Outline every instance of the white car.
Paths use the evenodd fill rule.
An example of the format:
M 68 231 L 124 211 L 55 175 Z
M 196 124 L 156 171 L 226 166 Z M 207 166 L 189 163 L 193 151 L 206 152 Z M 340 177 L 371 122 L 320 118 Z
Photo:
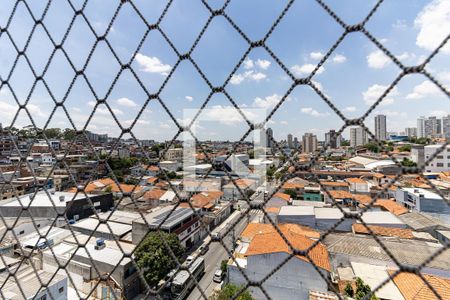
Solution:
M 213 277 L 213 281 L 217 283 L 220 283 L 222 281 L 223 277 L 223 272 L 219 269 L 217 270 L 216 270 Z

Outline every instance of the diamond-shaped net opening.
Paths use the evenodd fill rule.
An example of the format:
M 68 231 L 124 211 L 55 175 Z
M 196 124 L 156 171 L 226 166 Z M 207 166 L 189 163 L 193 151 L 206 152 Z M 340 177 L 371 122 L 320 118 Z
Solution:
M 0 19 L 0 294 L 3 299 L 340 299 L 448 299 L 450 294 L 449 276 L 450 202 L 449 7 L 447 1 L 433 0 L 423 6 L 395 1 L 279 1 L 275 3 L 255 1 L 85 1 L 77 0 L 41 1 L 11 0 L 1 4 Z

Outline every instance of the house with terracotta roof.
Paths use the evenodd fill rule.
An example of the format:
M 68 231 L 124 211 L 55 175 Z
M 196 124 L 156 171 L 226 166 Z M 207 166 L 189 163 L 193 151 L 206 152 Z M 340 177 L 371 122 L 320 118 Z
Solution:
M 369 182 L 366 181 L 366 180 L 356 177 L 350 177 L 352 178 L 348 178 L 345 180 L 348 184 L 349 182 L 349 191 L 355 193 L 369 193 L 370 191 L 370 187 Z
M 265 278 L 271 271 L 276 269 L 280 264 L 284 263 L 283 267 L 279 269 L 261 284 L 272 299 L 309 299 L 309 291 L 327 292 L 328 288 L 326 278 L 330 277 L 331 267 L 328 249 L 321 243 L 317 243 L 309 236 L 314 235 L 314 230 L 291 224 L 280 225 L 279 229 L 284 238 L 280 234 L 271 224 L 250 224 L 243 232 L 244 241 L 239 244 L 233 258 L 229 260 L 228 267 L 228 274 L 229 282 L 239 286 L 247 283 L 246 278 L 242 275 L 241 270 L 252 281 L 259 281 Z M 266 299 L 266 297 L 258 287 L 249 287 L 254 299 Z M 293 255 L 292 248 L 301 251 L 308 251 L 308 257 L 299 254 Z
M 335 181 L 321 181 L 320 184 L 322 188 L 322 189 L 326 189 L 328 191 L 336 191 L 334 190 L 343 191 L 349 191 L 349 185 L 347 182 Z
M 242 200 L 246 198 L 241 194 L 244 194 L 252 192 L 256 190 L 257 186 L 257 181 L 252 179 L 240 178 L 238 179 L 234 179 L 234 183 L 230 182 L 222 187 L 222 191 L 224 192 L 224 199 L 229 200 Z
M 292 204 L 292 200 L 290 195 L 280 192 L 278 192 L 274 194 L 271 199 L 268 200 L 265 205 L 266 208 L 274 207 L 278 207 L 279 208 L 283 206 L 290 205 Z
M 149 176 L 156 176 L 159 174 L 160 170 L 158 166 L 152 165 L 138 165 L 130 168 L 131 175 L 134 177 Z
M 423 279 L 414 273 L 401 272 L 393 278 L 394 285 L 395 284 L 405 300 L 418 300 L 424 299 L 428 300 L 441 299 L 450 299 L 450 278 L 434 275 L 422 273 Z M 396 272 L 392 270 L 389 272 L 391 276 Z M 440 297 L 439 299 L 436 295 L 435 291 Z M 425 279 L 429 285 L 424 282 Z M 428 286 L 430 285 L 433 289 L 433 290 Z

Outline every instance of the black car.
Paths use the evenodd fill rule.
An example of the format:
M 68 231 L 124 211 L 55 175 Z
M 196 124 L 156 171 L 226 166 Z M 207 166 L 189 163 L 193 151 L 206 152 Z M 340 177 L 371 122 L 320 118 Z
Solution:
M 207 245 L 201 245 L 199 248 L 199 253 L 202 255 L 207 254 L 205 253 L 209 250 L 209 246 Z

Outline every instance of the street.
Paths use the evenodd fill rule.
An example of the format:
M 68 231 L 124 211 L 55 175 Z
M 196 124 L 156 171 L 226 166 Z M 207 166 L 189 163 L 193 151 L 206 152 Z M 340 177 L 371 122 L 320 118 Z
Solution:
M 210 244 L 209 251 L 203 256 L 205 260 L 205 273 L 198 284 L 205 294 L 206 299 L 211 295 L 215 287 L 216 287 L 220 284 L 213 282 L 213 277 L 214 273 L 220 266 L 222 260 L 226 260 L 230 257 L 220 242 L 214 242 Z M 234 235 L 237 239 L 245 228 L 249 219 L 245 216 L 235 227 Z M 228 235 L 224 236 L 222 240 L 228 249 L 232 252 L 233 240 L 233 234 L 231 230 Z M 202 295 L 199 289 L 195 287 L 187 299 L 192 300 L 205 299 Z M 258 214 L 258 210 L 251 210 L 250 214 L 253 218 Z M 225 232 L 227 227 L 226 226 L 221 232 Z M 224 221 L 226 222 L 230 220 Z

